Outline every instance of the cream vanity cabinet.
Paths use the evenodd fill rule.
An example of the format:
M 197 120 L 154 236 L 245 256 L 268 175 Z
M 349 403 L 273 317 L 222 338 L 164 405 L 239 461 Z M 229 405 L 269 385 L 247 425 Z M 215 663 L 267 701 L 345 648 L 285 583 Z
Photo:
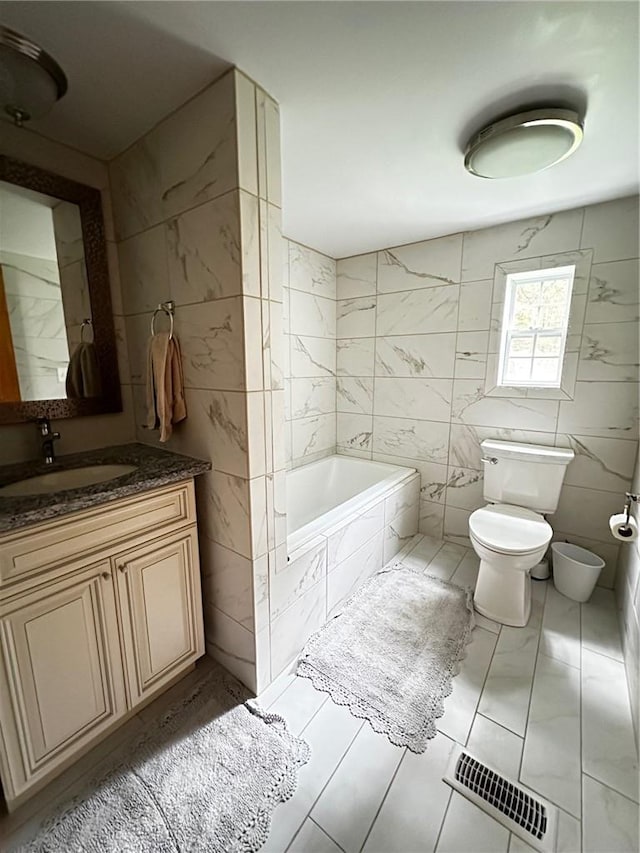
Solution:
M 189 481 L 147 492 L 0 536 L 0 772 L 8 808 L 16 807 L 163 688 L 175 680 L 204 653 L 203 624 L 193 482 Z

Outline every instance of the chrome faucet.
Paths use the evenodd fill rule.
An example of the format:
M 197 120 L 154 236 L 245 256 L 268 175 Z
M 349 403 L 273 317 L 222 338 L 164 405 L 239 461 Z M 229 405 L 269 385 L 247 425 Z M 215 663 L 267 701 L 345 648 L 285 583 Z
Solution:
M 55 462 L 54 440 L 60 439 L 60 433 L 52 431 L 50 421 L 46 416 L 38 419 L 37 423 L 40 434 L 43 438 L 41 446 L 43 455 L 44 463 L 48 465 Z

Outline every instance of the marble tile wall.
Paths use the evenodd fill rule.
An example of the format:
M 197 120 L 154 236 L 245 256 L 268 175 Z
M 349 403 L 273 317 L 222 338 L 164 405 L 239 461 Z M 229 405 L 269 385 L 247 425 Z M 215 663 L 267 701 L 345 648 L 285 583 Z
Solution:
M 640 538 L 634 542 L 622 544 L 618 572 L 616 579 L 616 595 L 618 606 L 623 650 L 637 745 L 640 740 Z M 640 455 L 636 462 L 631 491 L 636 494 L 640 494 Z M 640 526 L 640 505 L 636 502 L 632 507 L 633 516 Z
M 4 124 L 0 138 L 0 153 L 26 162 L 101 190 L 111 289 L 111 297 L 118 347 L 118 365 L 123 405 L 122 413 L 70 419 L 55 422 L 54 428 L 62 434 L 56 445 L 57 454 L 62 455 L 112 445 L 122 444 L 134 440 L 135 434 L 132 391 L 129 374 L 119 273 L 118 255 L 115 239 L 108 168 L 105 163 L 26 129 Z M 0 426 L 0 465 L 36 458 L 40 455 L 40 439 L 32 423 Z
M 44 399 L 57 399 L 66 397 L 65 378 L 69 360 L 69 351 L 58 265 L 55 260 L 4 251 L 0 251 L 0 261 L 21 399 L 25 400 Z
M 288 239 L 286 249 L 283 327 L 284 331 L 286 423 L 286 454 L 288 467 L 296 467 L 336 453 L 336 261 L 324 255 Z
M 577 457 L 570 467 L 557 512 L 550 519 L 558 539 L 567 539 L 599 553 L 608 562 L 599 582 L 612 587 L 619 548 L 608 532 L 608 516 L 621 508 L 624 491 L 630 486 L 638 440 L 638 343 L 639 301 L 638 196 L 583 208 L 444 237 L 337 261 L 337 323 L 336 328 L 337 452 L 414 466 L 421 473 L 420 532 L 467 545 L 469 513 L 483 504 L 480 440 L 489 437 L 574 448 Z M 579 250 L 590 250 L 592 264 L 585 299 L 584 327 L 576 347 L 579 354 L 574 398 L 569 400 L 487 396 L 484 389 L 491 332 L 496 332 L 499 319 L 491 314 L 495 265 Z
M 175 300 L 175 333 L 182 351 L 188 418 L 176 427 L 167 445 L 172 449 L 212 460 L 212 471 L 197 479 L 197 491 L 207 650 L 254 690 L 268 682 L 270 673 L 269 574 L 286 555 L 282 550 L 286 535 L 285 501 L 284 406 L 282 342 L 282 247 L 280 202 L 279 121 L 277 104 L 240 72 L 232 70 L 184 105 L 110 164 L 129 358 L 139 441 L 157 442 L 158 434 L 145 428 L 146 349 L 152 315 L 160 301 Z M 168 321 L 159 314 L 157 328 Z
M 72 349 L 81 339 L 83 321 L 91 318 L 91 308 L 86 269 L 80 213 L 78 205 L 62 201 L 54 206 L 52 210 L 57 257 L 67 338 Z M 85 331 L 85 340 L 92 340 L 91 328 Z

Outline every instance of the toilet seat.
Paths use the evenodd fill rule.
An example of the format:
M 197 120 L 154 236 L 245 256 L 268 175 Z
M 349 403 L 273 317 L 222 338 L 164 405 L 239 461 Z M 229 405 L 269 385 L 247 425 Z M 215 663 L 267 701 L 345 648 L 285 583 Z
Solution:
M 540 514 L 526 508 L 507 505 L 495 505 L 491 504 L 473 512 L 469 519 L 470 534 L 483 546 L 499 554 L 520 555 L 535 551 L 547 545 L 552 537 L 552 528 Z

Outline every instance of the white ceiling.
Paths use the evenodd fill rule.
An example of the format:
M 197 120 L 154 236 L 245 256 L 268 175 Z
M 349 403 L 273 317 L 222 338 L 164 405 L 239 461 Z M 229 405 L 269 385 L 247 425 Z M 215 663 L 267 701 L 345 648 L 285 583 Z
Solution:
M 0 21 L 38 40 L 64 66 L 70 81 L 69 94 L 33 129 L 108 160 L 231 64 L 238 65 L 281 103 L 284 229 L 287 236 L 338 257 L 635 193 L 638 186 L 638 5 L 634 2 L 289 2 L 185 2 L 1 2 Z M 465 173 L 461 153 L 468 135 L 497 113 L 541 100 L 575 103 L 586 108 L 584 144 L 573 157 L 553 169 L 534 176 L 490 182 Z

